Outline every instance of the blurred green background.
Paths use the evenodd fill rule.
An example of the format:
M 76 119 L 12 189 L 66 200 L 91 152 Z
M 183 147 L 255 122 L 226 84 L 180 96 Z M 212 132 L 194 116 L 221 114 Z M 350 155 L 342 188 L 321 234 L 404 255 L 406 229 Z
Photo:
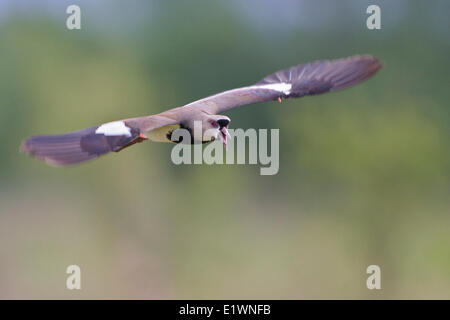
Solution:
M 450 37 L 448 1 L 172 1 L 23 1 L 0 0 L 0 298 L 226 299 L 381 298 L 450 298 L 450 227 L 449 69 Z M 229 111 L 232 128 L 280 128 L 280 172 L 274 176 L 260 176 L 258 165 L 176 166 L 170 162 L 171 145 L 149 142 L 77 167 L 57 169 L 18 153 L 21 140 L 31 135 L 63 133 L 118 119 L 156 113 L 220 91 L 253 83 L 276 70 L 312 60 L 343 57 L 359 53 L 377 55 L 386 66 L 371 80 L 351 89 L 325 95 L 250 106 Z M 78 264 L 82 271 L 82 291 L 65 289 L 67 265 Z M 81 8 L 82 30 L 66 30 L 67 5 L 78 4 Z M 380 4 L 382 29 L 373 31 L 366 29 L 367 5 Z M 373 264 L 381 266 L 381 290 L 366 289 L 366 267 Z

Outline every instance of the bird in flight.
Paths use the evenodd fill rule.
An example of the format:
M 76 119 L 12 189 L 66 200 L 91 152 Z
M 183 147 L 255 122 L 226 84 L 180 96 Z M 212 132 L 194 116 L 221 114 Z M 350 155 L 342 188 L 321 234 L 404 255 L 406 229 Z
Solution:
M 196 101 L 183 106 L 174 108 L 155 115 L 133 118 L 110 122 L 73 132 L 59 135 L 40 135 L 29 138 L 22 142 L 21 150 L 53 166 L 67 166 L 87 161 L 111 152 L 118 152 L 125 148 L 148 139 L 160 142 L 182 142 L 172 140 L 172 133 L 178 128 L 187 129 L 191 135 L 191 143 L 204 143 L 219 139 L 226 145 L 229 133 L 227 129 L 231 119 L 221 113 L 236 107 L 267 101 L 281 101 L 288 98 L 296 98 L 344 89 L 364 81 L 376 73 L 384 65 L 377 59 L 369 55 L 357 56 L 333 60 L 323 60 L 299 65 L 273 73 L 252 85 L 222 92 Z M 202 131 L 196 134 L 194 128 L 194 122 L 201 124 Z

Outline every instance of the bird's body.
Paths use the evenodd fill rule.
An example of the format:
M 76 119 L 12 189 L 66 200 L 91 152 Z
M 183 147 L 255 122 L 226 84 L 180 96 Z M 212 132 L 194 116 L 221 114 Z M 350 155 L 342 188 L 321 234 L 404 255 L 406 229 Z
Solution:
M 296 66 L 279 71 L 266 77 L 254 85 L 230 90 L 204 98 L 181 107 L 175 108 L 153 115 L 110 122 L 93 127 L 61 135 L 44 135 L 31 137 L 23 142 L 21 148 L 26 153 L 55 166 L 66 166 L 86 161 L 95 158 L 112 151 L 117 152 L 134 144 L 148 139 L 159 142 L 182 142 L 172 139 L 174 130 L 181 128 L 187 129 L 191 135 L 191 143 L 205 143 L 219 138 L 226 145 L 230 119 L 221 113 L 236 107 L 266 101 L 272 101 L 318 94 L 343 89 L 356 84 L 372 76 L 382 67 L 382 63 L 370 56 L 354 56 L 348 58 L 328 61 L 324 60 Z M 195 130 L 195 125 L 201 125 L 201 130 Z

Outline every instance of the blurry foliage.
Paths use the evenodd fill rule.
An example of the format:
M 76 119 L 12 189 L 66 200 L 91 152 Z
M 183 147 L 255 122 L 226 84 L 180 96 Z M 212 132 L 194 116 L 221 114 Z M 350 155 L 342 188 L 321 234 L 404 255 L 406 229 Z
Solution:
M 446 298 L 450 298 L 449 211 L 450 151 L 449 147 L 448 70 L 449 42 L 415 23 L 418 14 L 428 8 L 409 6 L 401 24 L 374 32 L 366 31 L 363 18 L 350 20 L 350 2 L 345 2 L 327 25 L 308 29 L 294 28 L 278 33 L 261 31 L 228 4 L 210 1 L 197 1 L 197 7 L 189 3 L 153 2 L 139 7 L 150 16 L 140 29 L 116 34 L 91 31 L 95 15 L 89 13 L 89 2 L 82 5 L 86 13 L 82 31 L 67 31 L 62 24 L 43 16 L 12 16 L 0 26 L 0 298 Z M 374 78 L 354 88 L 333 94 L 239 108 L 229 112 L 233 128 L 280 128 L 280 173 L 275 176 L 260 176 L 258 166 L 174 166 L 170 161 L 171 145 L 146 143 L 75 168 L 55 169 L 17 153 L 22 138 L 39 133 L 63 133 L 111 120 L 156 113 L 226 89 L 253 83 L 275 70 L 311 60 L 344 56 L 369 52 L 384 61 L 386 67 Z M 79 263 L 84 275 L 82 292 L 74 293 L 64 289 L 66 265 Z M 382 266 L 382 291 L 375 292 L 365 289 L 366 267 L 372 263 Z M 102 7 L 104 14 L 115 3 Z

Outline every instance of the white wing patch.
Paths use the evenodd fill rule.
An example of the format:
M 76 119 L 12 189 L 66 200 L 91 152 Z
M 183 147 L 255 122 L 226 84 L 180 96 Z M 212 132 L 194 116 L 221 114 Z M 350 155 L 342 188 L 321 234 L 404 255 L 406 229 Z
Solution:
M 282 92 L 286 95 L 289 95 L 291 90 L 292 84 L 282 82 L 280 83 L 274 83 L 261 85 L 255 86 L 253 87 L 259 88 L 268 89 L 277 91 Z
M 100 125 L 96 130 L 95 133 L 98 134 L 102 134 L 106 136 L 124 136 L 131 137 L 131 132 L 129 127 L 127 127 L 123 121 L 113 121 L 115 122 L 111 122 L 104 124 Z

